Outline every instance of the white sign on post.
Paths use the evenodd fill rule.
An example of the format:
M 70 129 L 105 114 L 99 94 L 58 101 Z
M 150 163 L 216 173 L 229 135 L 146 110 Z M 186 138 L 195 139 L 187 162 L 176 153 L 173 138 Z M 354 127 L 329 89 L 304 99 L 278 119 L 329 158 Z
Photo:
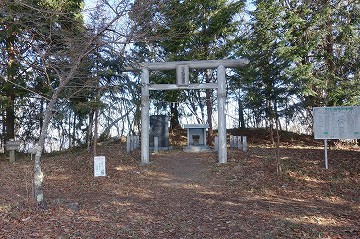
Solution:
M 106 163 L 105 156 L 95 156 L 94 159 L 94 177 L 102 176 L 106 176 Z
M 313 121 L 314 139 L 324 139 L 325 161 L 325 168 L 328 169 L 328 157 L 327 150 L 328 146 L 327 141 L 329 139 L 360 139 L 360 106 L 342 106 L 338 107 L 313 107 L 313 115 L 314 123 Z
M 342 106 L 340 107 L 313 107 L 314 127 L 314 139 L 360 139 L 360 106 Z

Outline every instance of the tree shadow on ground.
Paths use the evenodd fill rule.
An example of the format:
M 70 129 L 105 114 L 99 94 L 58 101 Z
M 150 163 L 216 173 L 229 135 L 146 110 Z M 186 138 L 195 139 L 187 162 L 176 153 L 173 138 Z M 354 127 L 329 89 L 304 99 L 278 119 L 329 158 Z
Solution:
M 100 149 L 101 154 L 105 155 L 107 160 L 107 177 L 93 178 L 92 157 L 88 154 L 64 155 L 52 157 L 44 160 L 44 166 L 46 178 L 45 191 L 49 205 L 49 210 L 45 211 L 35 209 L 12 194 L 7 199 L 1 198 L 1 205 L 7 203 L 8 207 L 0 208 L 0 234 L 13 238 L 170 238 L 359 238 L 360 211 L 358 183 L 360 170 L 357 151 L 350 157 L 351 152 L 335 155 L 343 159 L 341 164 L 336 164 L 328 170 L 322 169 L 322 149 L 281 149 L 281 155 L 284 165 L 284 173 L 281 177 L 276 174 L 273 157 L 273 149 L 252 147 L 248 153 L 232 150 L 228 152 L 229 160 L 228 164 L 217 164 L 215 153 L 193 154 L 177 150 L 151 155 L 151 165 L 139 167 L 140 152 L 125 154 L 124 149 L 114 145 L 110 147 Z M 32 162 L 24 162 L 13 165 L 5 165 L 11 174 L 1 176 L 1 183 L 7 187 L 7 193 L 11 193 L 14 188 L 26 199 L 23 175 L 31 171 Z M 12 184 L 7 183 L 6 178 L 13 178 Z M 78 208 L 71 207 L 72 203 L 77 203 Z

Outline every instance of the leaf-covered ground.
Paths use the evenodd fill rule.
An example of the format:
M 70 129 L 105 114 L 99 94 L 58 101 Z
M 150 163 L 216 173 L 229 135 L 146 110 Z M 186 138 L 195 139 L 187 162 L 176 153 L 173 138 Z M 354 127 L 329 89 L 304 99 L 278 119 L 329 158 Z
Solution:
M 11 164 L 3 158 L 0 162 L 0 238 L 227 238 L 360 238 L 360 149 L 329 150 L 330 170 L 324 170 L 324 152 L 322 148 L 288 145 L 280 150 L 284 173 L 280 176 L 276 172 L 273 148 L 259 145 L 251 145 L 249 152 L 245 153 L 235 150 L 228 150 L 228 164 L 217 164 L 217 155 L 213 153 L 185 153 L 179 149 L 152 154 L 150 158 L 152 164 L 145 166 L 139 166 L 140 159 L 139 150 L 127 155 L 124 149 L 125 145 L 117 143 L 103 144 L 99 149 L 100 154 L 106 156 L 107 164 L 107 176 L 94 178 L 92 156 L 84 150 L 79 150 L 58 154 L 47 155 L 42 162 L 45 175 L 45 194 L 48 206 L 47 210 L 38 209 L 31 203 L 33 162 L 24 155 L 16 162 Z

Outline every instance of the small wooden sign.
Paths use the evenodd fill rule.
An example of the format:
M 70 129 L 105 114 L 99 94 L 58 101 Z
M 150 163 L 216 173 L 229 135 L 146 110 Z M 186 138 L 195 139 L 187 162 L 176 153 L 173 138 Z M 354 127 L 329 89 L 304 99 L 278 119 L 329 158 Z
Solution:
M 106 163 L 105 156 L 95 156 L 94 159 L 94 177 L 102 176 L 106 176 Z
M 5 147 L 7 151 L 11 151 L 13 150 L 18 151 L 20 147 L 21 142 L 19 141 L 7 141 Z

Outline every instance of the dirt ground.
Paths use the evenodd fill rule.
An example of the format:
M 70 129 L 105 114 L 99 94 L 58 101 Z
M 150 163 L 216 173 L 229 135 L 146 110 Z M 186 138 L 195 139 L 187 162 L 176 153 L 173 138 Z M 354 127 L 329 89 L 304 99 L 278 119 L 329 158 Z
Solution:
M 100 154 L 106 156 L 107 177 L 93 177 L 93 159 L 87 151 L 78 149 L 68 152 L 47 155 L 42 162 L 45 175 L 45 195 L 48 206 L 47 210 L 38 209 L 31 203 L 33 162 L 25 154 L 19 160 L 12 164 L 3 158 L 0 162 L 0 238 L 225 238 L 360 238 L 360 149 L 329 150 L 330 170 L 324 170 L 323 149 L 316 147 L 301 147 L 297 145 L 288 145 L 280 150 L 283 172 L 280 176 L 276 173 L 274 149 L 263 145 L 251 145 L 249 152 L 245 153 L 234 149 L 228 150 L 228 164 L 217 164 L 217 153 L 186 153 L 179 149 L 152 154 L 150 158 L 151 164 L 140 167 L 140 152 L 126 153 L 124 144 L 110 143 L 99 147 Z

